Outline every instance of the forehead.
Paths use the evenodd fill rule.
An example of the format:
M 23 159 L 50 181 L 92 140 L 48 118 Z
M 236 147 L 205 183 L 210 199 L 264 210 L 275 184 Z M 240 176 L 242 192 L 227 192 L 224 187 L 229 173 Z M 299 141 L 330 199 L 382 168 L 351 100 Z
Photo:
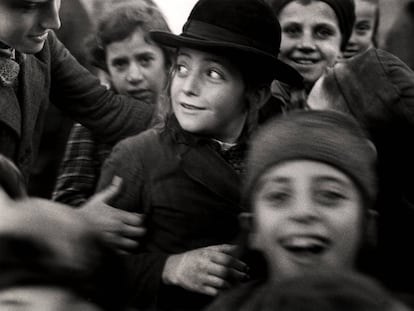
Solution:
M 378 4 L 375 3 L 370 1 L 362 0 L 358 0 L 356 1 L 355 2 L 355 12 L 357 16 L 357 17 L 366 16 L 371 16 L 375 15 L 378 7 Z
M 119 40 L 115 40 L 108 44 L 106 48 L 107 50 L 122 49 L 127 50 L 131 48 L 143 47 L 152 46 L 157 46 L 156 44 L 149 40 L 149 38 L 146 34 L 146 33 L 141 27 L 137 27 L 131 34 L 124 39 Z
M 320 1 L 312 1 L 308 3 L 303 3 L 300 1 L 292 1 L 285 6 L 279 13 L 279 21 L 295 21 L 324 22 L 337 24 L 338 20 L 334 10 L 327 3 Z
M 335 180 L 343 182 L 349 184 L 351 181 L 347 175 L 337 168 L 333 166 L 320 161 L 304 159 L 294 159 L 279 163 L 270 167 L 263 176 L 263 182 L 273 182 L 279 178 L 298 179 L 306 179 L 311 180 L 315 178 L 319 178 L 329 180 Z
M 219 64 L 224 67 L 229 71 L 235 74 L 239 74 L 241 71 L 239 67 L 236 63 L 232 62 L 231 57 L 223 54 L 189 48 L 183 47 L 178 49 L 178 54 L 177 52 L 178 57 L 188 58 L 195 62 L 202 63 L 215 63 Z

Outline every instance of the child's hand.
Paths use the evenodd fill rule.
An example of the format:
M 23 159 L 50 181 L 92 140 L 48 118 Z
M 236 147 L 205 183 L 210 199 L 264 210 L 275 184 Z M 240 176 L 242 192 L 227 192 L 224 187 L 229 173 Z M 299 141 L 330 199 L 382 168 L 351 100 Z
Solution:
M 216 296 L 220 290 L 228 288 L 235 282 L 240 282 L 248 278 L 247 272 L 247 265 L 233 256 L 237 246 L 224 244 L 197 249 L 180 254 L 170 256 L 166 262 L 162 276 L 164 283 L 180 286 L 186 289 L 208 295 L 212 296 Z
M 109 246 L 121 253 L 127 253 L 131 252 L 137 248 L 139 244 L 138 239 L 144 235 L 146 230 L 143 225 L 144 215 L 125 211 L 112 207 L 106 203 L 118 194 L 121 188 L 121 179 L 118 177 L 114 177 L 112 184 L 105 189 L 95 195 L 82 206 L 79 210 L 91 223 L 94 229 Z

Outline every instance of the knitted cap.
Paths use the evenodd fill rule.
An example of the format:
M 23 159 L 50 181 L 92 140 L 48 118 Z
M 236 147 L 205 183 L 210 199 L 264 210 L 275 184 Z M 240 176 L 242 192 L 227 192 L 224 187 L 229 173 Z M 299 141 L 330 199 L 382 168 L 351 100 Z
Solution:
M 359 273 L 351 271 L 326 270 L 326 271 L 309 272 L 299 276 L 284 280 L 277 284 L 267 284 L 258 299 L 261 299 L 263 306 L 272 306 L 272 310 L 287 311 L 326 311 L 330 310 L 341 311 L 347 311 L 351 310 L 356 311 L 408 311 L 408 309 L 398 301 L 379 283 L 375 280 L 369 277 Z M 262 310 L 268 310 L 264 308 Z
M 252 140 L 248 154 L 246 184 L 245 193 L 249 198 L 259 177 L 270 167 L 285 161 L 303 159 L 318 161 L 328 164 L 342 171 L 355 182 L 369 208 L 376 198 L 376 151 L 356 121 L 351 116 L 335 111 L 296 111 L 271 120 L 258 130 Z
M 338 19 L 339 26 L 342 33 L 341 50 L 344 49 L 351 36 L 353 28 L 355 21 L 355 5 L 354 0 L 316 0 L 324 2 L 330 6 L 334 11 Z M 267 0 L 272 7 L 274 12 L 278 17 L 280 12 L 286 5 L 295 0 Z

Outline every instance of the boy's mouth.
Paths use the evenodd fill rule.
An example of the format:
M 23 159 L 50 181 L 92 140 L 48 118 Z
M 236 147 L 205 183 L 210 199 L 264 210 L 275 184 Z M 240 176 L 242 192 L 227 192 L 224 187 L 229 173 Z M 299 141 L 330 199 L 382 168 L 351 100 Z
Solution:
M 329 247 L 331 243 L 327 238 L 321 236 L 313 235 L 294 235 L 296 236 L 291 236 L 280 240 L 280 243 L 283 248 L 290 253 L 296 256 L 309 256 L 322 255 Z

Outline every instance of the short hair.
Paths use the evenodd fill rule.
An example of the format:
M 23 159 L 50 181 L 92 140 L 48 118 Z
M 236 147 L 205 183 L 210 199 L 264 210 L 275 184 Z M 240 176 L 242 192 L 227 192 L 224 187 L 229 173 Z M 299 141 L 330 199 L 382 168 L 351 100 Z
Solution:
M 159 9 L 155 5 L 150 5 L 145 2 L 141 2 L 138 4 L 128 1 L 124 1 L 118 5 L 111 6 L 102 16 L 99 20 L 95 34 L 87 40 L 88 55 L 90 63 L 99 68 L 107 71 L 106 58 L 106 48 L 109 44 L 123 40 L 129 37 L 132 33 L 138 29 L 143 30 L 146 42 L 154 42 L 150 39 L 149 32 L 153 30 L 157 30 L 171 32 L 165 18 Z M 173 53 L 171 49 L 163 46 L 159 46 L 161 49 L 165 58 L 167 69 L 172 65 Z

